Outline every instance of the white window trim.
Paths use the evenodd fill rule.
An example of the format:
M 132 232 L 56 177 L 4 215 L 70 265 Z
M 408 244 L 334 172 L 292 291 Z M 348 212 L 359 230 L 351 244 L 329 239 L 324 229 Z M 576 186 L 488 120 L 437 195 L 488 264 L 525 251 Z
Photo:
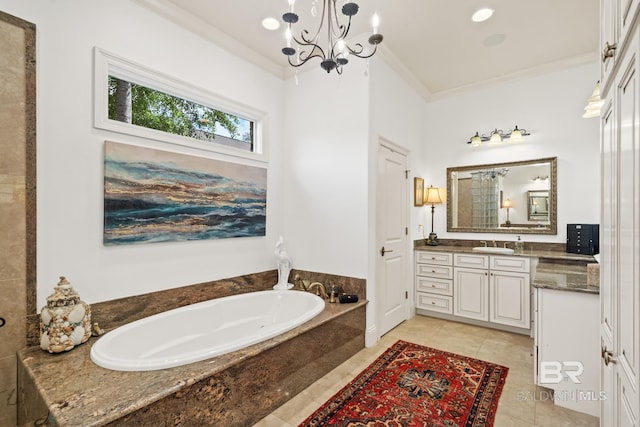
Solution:
M 266 113 L 212 93 L 208 91 L 115 55 L 100 48 L 94 46 L 94 127 L 105 130 L 213 152 L 235 157 L 266 163 L 265 131 L 267 119 Z M 109 75 L 165 92 L 172 95 L 193 101 L 220 111 L 253 121 L 254 125 L 254 151 L 248 151 L 213 143 L 204 143 L 192 138 L 172 134 L 131 124 L 109 119 L 108 114 L 108 79 Z

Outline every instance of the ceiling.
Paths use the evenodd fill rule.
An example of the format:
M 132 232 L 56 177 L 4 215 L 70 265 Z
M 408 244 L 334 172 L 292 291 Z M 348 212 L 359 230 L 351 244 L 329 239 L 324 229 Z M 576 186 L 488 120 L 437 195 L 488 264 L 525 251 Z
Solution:
M 359 2 L 360 11 L 353 19 L 351 34 L 361 35 L 370 30 L 370 18 L 376 11 L 380 17 L 380 32 L 385 38 L 378 53 L 422 95 L 428 99 L 514 78 L 547 72 L 598 60 L 599 20 L 599 0 L 369 0 Z M 141 4 L 188 28 L 285 79 L 292 71 L 280 49 L 285 46 L 284 25 L 277 31 L 267 31 L 260 23 L 267 16 L 279 19 L 288 9 L 287 0 L 136 0 Z M 318 25 L 309 13 L 312 0 L 296 0 L 295 10 L 300 16 L 299 26 L 315 32 Z M 472 22 L 470 16 L 480 7 L 488 7 L 496 11 L 489 20 L 479 23 Z M 309 61 L 300 71 L 324 72 L 317 61 Z

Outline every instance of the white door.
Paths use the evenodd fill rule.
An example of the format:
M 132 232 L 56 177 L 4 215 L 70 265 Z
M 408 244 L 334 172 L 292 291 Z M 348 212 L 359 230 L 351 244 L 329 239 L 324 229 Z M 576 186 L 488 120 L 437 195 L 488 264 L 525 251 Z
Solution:
M 376 293 L 378 325 L 380 336 L 384 334 L 406 319 L 408 315 L 407 303 L 408 293 L 407 276 L 408 272 L 407 247 L 408 236 L 407 219 L 407 160 L 406 155 L 388 143 L 380 143 L 378 153 L 378 157 L 376 217 Z
M 617 71 L 607 101 L 613 100 L 611 111 L 607 108 L 601 124 L 602 197 L 601 296 L 601 317 L 600 321 L 601 351 L 601 373 L 602 391 L 606 394 L 602 400 L 601 419 L 603 426 L 640 426 L 640 242 L 640 30 L 636 24 L 635 29 L 629 37 L 629 45 L 617 62 Z

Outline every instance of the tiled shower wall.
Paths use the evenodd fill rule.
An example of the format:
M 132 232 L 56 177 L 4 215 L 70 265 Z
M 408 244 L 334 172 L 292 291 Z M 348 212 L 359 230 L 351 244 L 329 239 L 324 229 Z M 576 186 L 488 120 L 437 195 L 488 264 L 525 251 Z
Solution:
M 35 26 L 10 15 L 0 12 L 0 315 L 0 356 L 0 427 L 15 426 L 17 421 L 17 378 L 16 352 L 26 347 L 27 312 L 35 312 L 34 302 L 35 290 Z M 27 297 L 27 289 L 31 289 L 32 297 Z

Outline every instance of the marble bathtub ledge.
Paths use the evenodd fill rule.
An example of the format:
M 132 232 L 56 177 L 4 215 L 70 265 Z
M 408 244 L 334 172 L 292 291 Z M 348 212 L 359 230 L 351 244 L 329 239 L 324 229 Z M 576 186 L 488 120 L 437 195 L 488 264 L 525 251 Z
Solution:
M 62 426 L 101 426 L 114 421 L 173 394 L 178 393 L 185 388 L 278 345 L 305 333 L 345 314 L 365 306 L 369 302 L 365 299 L 356 303 L 349 304 L 327 303 L 324 310 L 314 318 L 302 325 L 279 336 L 235 352 L 186 365 L 162 370 L 139 372 L 128 372 L 108 370 L 95 365 L 90 359 L 90 350 L 97 337 L 67 353 L 49 354 L 36 347 L 30 348 L 19 352 L 19 360 L 25 373 L 31 380 L 49 411 L 49 421 Z

